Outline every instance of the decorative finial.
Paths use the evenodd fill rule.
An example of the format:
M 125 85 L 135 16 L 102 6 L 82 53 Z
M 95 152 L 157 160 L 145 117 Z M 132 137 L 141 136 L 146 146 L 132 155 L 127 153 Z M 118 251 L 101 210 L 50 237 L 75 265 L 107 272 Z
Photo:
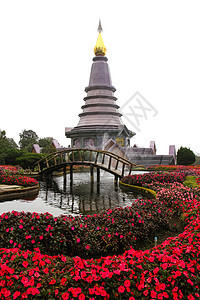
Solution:
M 105 46 L 101 35 L 102 30 L 103 32 L 101 24 L 101 20 L 99 20 L 98 32 L 99 32 L 98 38 L 96 44 L 95 49 L 94 47 L 94 52 L 96 56 L 101 55 L 105 56 L 103 55 L 105 55 L 107 50 Z
M 103 30 L 101 24 L 101 20 L 99 18 L 99 25 L 97 30 L 100 34 Z

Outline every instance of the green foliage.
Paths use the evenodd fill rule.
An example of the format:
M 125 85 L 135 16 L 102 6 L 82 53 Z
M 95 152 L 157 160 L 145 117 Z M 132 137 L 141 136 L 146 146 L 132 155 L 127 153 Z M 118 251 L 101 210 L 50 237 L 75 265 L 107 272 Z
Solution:
M 5 164 L 7 160 L 9 153 L 11 150 L 15 151 L 17 147 L 17 146 L 13 139 L 10 139 L 6 137 L 6 132 L 4 131 L 0 131 L 0 164 Z
M 1 131 L 0 129 L 0 139 L 2 139 L 6 137 L 6 133 L 5 130 Z
M 36 133 L 34 131 L 30 130 L 23 130 L 23 132 L 19 134 L 20 138 L 19 144 L 21 149 L 25 150 L 29 152 L 31 152 L 33 145 L 33 144 L 37 144 L 38 142 L 38 137 Z
M 187 176 L 185 182 L 184 180 L 183 185 L 191 188 L 197 188 L 195 187 L 199 188 L 199 184 L 197 182 L 197 178 L 199 177 L 193 176 Z
M 195 161 L 195 155 L 192 150 L 191 150 L 188 148 L 184 147 L 180 147 L 180 148 L 177 152 L 177 164 L 180 165 L 190 165 L 194 163 Z
M 48 138 L 41 138 L 43 139 L 39 139 L 39 145 L 42 149 L 41 152 L 47 154 L 49 154 L 55 152 L 55 148 L 52 145 L 52 139 Z
M 6 153 L 7 154 L 5 160 L 5 164 L 8 165 L 16 165 L 17 163 L 17 158 L 21 156 L 23 152 L 22 151 L 18 149 L 12 148 L 13 149 L 8 149 Z
M 37 161 L 44 157 L 44 155 L 42 154 L 30 153 L 26 153 L 16 159 L 17 164 L 19 164 L 23 169 L 27 169 L 28 168 L 32 170 L 34 169 L 34 166 Z

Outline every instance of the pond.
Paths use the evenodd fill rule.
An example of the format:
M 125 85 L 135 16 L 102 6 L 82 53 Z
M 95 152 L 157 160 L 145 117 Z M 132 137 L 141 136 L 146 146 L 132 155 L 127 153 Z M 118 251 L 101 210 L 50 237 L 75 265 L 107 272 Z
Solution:
M 5 201 L 0 203 L 0 215 L 1 213 L 14 210 L 19 211 L 45 213 L 47 212 L 55 216 L 58 216 L 63 214 L 78 215 L 85 215 L 97 213 L 109 208 L 130 206 L 134 199 L 142 198 L 143 196 L 132 193 L 123 192 L 119 186 L 114 185 L 114 176 L 101 170 L 100 182 L 99 186 L 95 180 L 93 184 L 90 183 L 90 175 L 88 172 L 74 173 L 73 187 L 70 187 L 69 176 L 67 174 L 67 182 L 65 186 L 63 176 L 55 177 L 51 180 L 45 181 L 40 181 L 40 190 L 38 195 L 34 200 L 17 199 L 19 200 Z M 143 173 L 138 171 L 133 173 Z

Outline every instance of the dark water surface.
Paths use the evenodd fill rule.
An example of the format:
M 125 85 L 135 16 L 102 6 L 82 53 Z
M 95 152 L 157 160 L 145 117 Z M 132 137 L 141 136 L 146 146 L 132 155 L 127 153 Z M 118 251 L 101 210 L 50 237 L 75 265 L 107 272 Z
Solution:
M 69 175 L 67 175 L 67 183 L 65 187 L 63 177 L 57 177 L 45 182 L 40 182 L 40 191 L 36 199 L 32 200 L 23 200 L 23 199 L 1 202 L 0 205 L 0 214 L 4 212 L 15 210 L 16 211 L 34 212 L 43 213 L 48 212 L 56 216 L 63 214 L 80 215 L 84 215 L 97 213 L 109 208 L 130 206 L 134 199 L 142 198 L 142 196 L 133 194 L 132 192 L 126 193 L 121 190 L 119 186 L 115 186 L 114 181 L 114 176 L 101 170 L 100 183 L 101 184 L 97 185 L 95 173 L 95 180 L 93 184 L 90 183 L 90 176 L 88 172 L 74 173 L 73 186 L 74 187 L 70 188 Z M 134 172 L 137 173 L 145 173 L 143 172 Z

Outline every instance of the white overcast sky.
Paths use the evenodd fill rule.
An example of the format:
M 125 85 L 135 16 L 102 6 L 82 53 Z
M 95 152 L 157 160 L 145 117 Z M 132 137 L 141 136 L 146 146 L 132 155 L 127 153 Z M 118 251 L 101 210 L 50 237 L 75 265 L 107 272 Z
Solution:
M 98 35 L 97 28 L 100 17 L 103 29 L 102 37 L 107 50 L 106 54 L 111 72 L 112 82 L 116 89 L 117 104 L 121 107 L 124 114 L 123 121 L 129 129 L 136 132 L 136 136 L 132 138 L 131 143 L 148 148 L 150 141 L 154 140 L 159 154 L 168 154 L 169 145 L 189 147 L 196 153 L 200 153 L 199 123 L 200 107 L 200 0 L 169 0 L 165 1 L 159 0 L 90 1 L 86 0 L 69 1 L 33 0 L 0 0 L 0 129 L 6 131 L 7 136 L 18 142 L 20 132 L 31 129 L 37 133 L 40 138 L 47 137 L 53 137 L 59 141 L 61 145 L 66 146 L 70 143 L 65 137 L 65 127 L 73 127 L 77 125 L 86 93 L 84 89 L 88 84 L 93 55 L 93 51 Z M 142 103 L 149 109 L 143 117 L 138 117 L 140 111 L 136 112 L 138 120 L 131 116 L 131 109 L 138 105 L 135 97 L 128 101 L 138 91 L 146 101 Z M 137 131 L 134 125 L 138 125 Z

